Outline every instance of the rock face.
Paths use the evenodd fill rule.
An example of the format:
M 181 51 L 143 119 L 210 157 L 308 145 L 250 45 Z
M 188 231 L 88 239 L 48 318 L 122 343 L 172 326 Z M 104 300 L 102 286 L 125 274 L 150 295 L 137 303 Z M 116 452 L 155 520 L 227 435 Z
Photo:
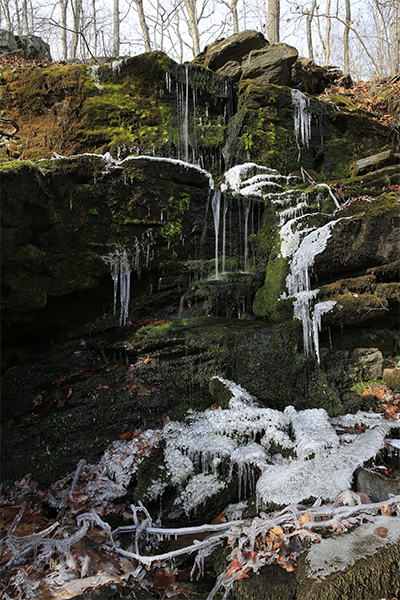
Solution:
M 213 397 L 209 381 L 214 374 L 233 379 L 268 406 L 281 409 L 292 403 L 296 409 L 323 408 L 331 415 L 375 406 L 377 400 L 356 391 L 377 378 L 397 354 L 399 230 L 400 222 L 397 188 L 400 182 L 400 169 L 394 164 L 348 179 L 352 162 L 387 150 L 388 129 L 359 114 L 350 115 L 288 86 L 297 54 L 290 46 L 269 44 L 255 32 L 213 45 L 205 53 L 208 66 L 241 74 L 240 85 L 200 65 L 177 65 L 162 53 L 146 54 L 111 65 L 12 69 L 2 69 L 1 92 L 6 114 L 21 126 L 16 139 L 2 146 L 1 182 L 2 210 L 2 311 L 4 344 L 3 471 L 7 477 L 23 476 L 33 460 L 35 477 L 48 481 L 71 471 L 84 454 L 88 461 L 96 460 L 110 441 L 143 425 L 161 426 L 164 418 L 181 419 L 188 408 L 202 409 L 225 400 Z M 322 303 L 316 313 L 292 311 L 302 292 L 309 292 L 311 305 Z M 309 63 L 301 68 L 310 75 L 303 87 L 318 87 L 318 76 Z M 8 160 L 15 152 L 28 159 L 40 158 L 47 147 L 46 160 Z M 303 271 L 292 268 L 303 240 L 312 241 L 296 258 Z M 324 242 L 315 256 L 311 250 L 322 238 Z M 294 289 L 303 280 L 310 289 Z
M 323 496 L 315 465 L 325 474 L 327 448 L 348 471 L 344 485 L 339 468 L 326 498 L 348 485 L 356 468 L 385 446 L 398 449 L 398 427 L 377 415 L 359 436 L 357 418 L 351 414 L 341 430 L 330 418 L 346 412 L 381 410 L 393 420 L 398 407 L 398 363 L 400 169 L 396 164 L 369 166 L 371 155 L 395 156 L 387 146 L 388 128 L 306 95 L 324 85 L 330 74 L 302 60 L 290 46 L 268 44 L 260 33 L 246 32 L 210 46 L 202 58 L 208 66 L 178 65 L 159 52 L 93 68 L 83 66 L 3 69 L 0 85 L 5 116 L 21 126 L 13 141 L 1 141 L 2 260 L 2 478 L 19 481 L 28 472 L 43 485 L 72 473 L 82 459 L 96 464 L 110 442 L 122 443 L 121 454 L 110 452 L 109 475 L 121 472 L 125 440 L 135 440 L 139 430 L 165 428 L 163 443 L 132 475 L 125 500 L 147 500 L 150 512 L 158 515 L 161 495 L 164 516 L 172 522 L 215 517 L 228 505 L 254 493 L 272 505 L 280 498 L 267 496 L 273 486 L 264 473 L 280 473 L 284 503 L 297 480 L 302 482 L 294 502 L 307 497 L 303 473 L 316 484 L 311 493 Z M 298 575 L 273 565 L 234 584 L 234 598 L 361 598 L 371 588 L 373 600 L 398 591 L 398 528 L 389 518 L 375 525 L 388 531 L 387 539 L 377 536 L 368 524 L 353 531 L 344 550 L 331 539 L 300 557 Z M 358 490 L 380 500 L 389 489 L 397 493 L 397 484 L 359 468 L 354 479 Z M 203 443 L 206 423 L 222 428 L 211 444 Z M 350 165 L 363 158 L 369 172 L 350 175 Z M 227 411 L 238 390 L 246 396 L 249 405 L 232 402 L 236 417 Z M 375 587 L 370 581 L 384 564 L 384 583 Z M 249 423 L 236 438 L 236 425 L 243 426 L 245 413 Z M 259 421 L 270 410 L 274 425 Z M 301 547 L 295 538 L 292 551 Z
M 11 33 L 4 29 L 0 29 L 0 53 L 5 54 L 18 51 L 18 45 L 15 38 Z
M 377 170 L 389 165 L 399 163 L 400 161 L 400 157 L 393 154 L 392 150 L 387 150 L 387 151 L 371 156 L 359 160 L 354 163 L 351 167 L 351 176 L 361 175 L 368 172 Z
M 269 43 L 260 32 L 250 30 L 246 30 L 233 35 L 221 41 L 215 42 L 206 48 L 204 52 L 204 66 L 215 71 L 222 69 L 227 63 L 232 62 L 241 64 L 244 59 L 251 51 L 267 47 Z
M 269 44 L 261 33 L 249 30 L 235 34 L 221 41 L 216 42 L 207 47 L 200 59 L 204 66 L 225 75 L 229 75 L 235 82 L 241 79 L 256 79 L 266 83 L 272 83 L 278 85 L 291 85 L 291 67 L 297 58 L 298 54 L 296 49 L 285 44 Z
M 49 44 L 45 42 L 39 37 L 34 35 L 16 36 L 5 30 L 0 29 L 0 54 L 7 54 L 21 51 L 23 55 L 26 59 L 30 59 L 40 61 L 46 60 L 51 61 L 50 48 Z
M 242 79 L 248 79 L 257 80 L 267 84 L 270 83 L 277 85 L 291 85 L 291 69 L 298 56 L 297 50 L 291 46 L 284 44 L 272 44 L 264 49 L 251 51 L 242 66 Z

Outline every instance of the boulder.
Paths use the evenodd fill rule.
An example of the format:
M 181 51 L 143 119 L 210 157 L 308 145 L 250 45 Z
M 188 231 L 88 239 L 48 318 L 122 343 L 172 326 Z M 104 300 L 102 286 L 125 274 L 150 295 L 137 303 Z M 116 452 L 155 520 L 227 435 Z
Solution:
M 363 467 L 361 467 L 355 472 L 354 481 L 354 488 L 357 493 L 363 493 L 367 495 L 371 502 L 383 502 L 392 494 L 396 495 L 400 493 L 400 489 L 398 481 L 394 478 L 385 477 L 385 476 L 371 469 Z
M 0 55 L 15 52 L 19 50 L 18 45 L 16 40 L 13 34 L 6 30 L 0 28 Z
M 390 366 L 392 367 L 385 368 L 383 372 L 383 377 L 384 381 L 389 388 L 393 390 L 400 390 L 400 366 Z
M 47 60 L 51 61 L 50 47 L 48 43 L 44 42 L 40 37 L 33 35 L 27 35 L 23 36 L 15 36 L 16 41 L 19 49 L 23 51 L 25 58 L 40 61 Z
M 242 67 L 242 79 L 256 79 L 266 83 L 270 83 L 278 85 L 290 85 L 291 81 L 291 69 L 298 56 L 298 52 L 295 48 L 286 44 L 272 44 L 264 49 L 256 50 L 251 51 Z
M 236 61 L 240 62 L 253 50 L 265 47 L 268 43 L 261 32 L 250 30 L 246 30 L 219 41 L 215 42 L 206 48 L 205 53 L 204 66 L 212 70 L 218 70 L 229 61 Z
M 381 153 L 366 157 L 356 161 L 351 167 L 350 172 L 352 177 L 366 173 L 371 171 L 375 171 L 380 169 L 386 166 L 397 164 L 399 163 L 399 158 L 397 155 L 393 154 L 391 150 L 386 151 Z
M 10 32 L 0 28 L 0 55 L 5 54 L 14 53 L 20 51 L 22 52 L 25 58 L 40 61 L 47 60 L 51 60 L 50 48 L 49 44 L 43 41 L 40 37 L 33 35 L 15 36 Z
M 216 71 L 219 73 L 231 77 L 232 81 L 235 83 L 239 81 L 241 76 L 242 71 L 241 67 L 241 63 L 237 61 L 229 61 Z
M 354 364 L 362 373 L 364 380 L 380 378 L 382 376 L 383 360 L 382 354 L 378 348 L 357 348 L 352 354 L 350 358 Z
M 378 516 L 345 534 L 324 539 L 318 544 L 313 545 L 308 552 L 299 557 L 297 600 L 341 600 L 346 597 L 355 600 L 377 600 L 381 598 L 391 597 L 399 591 L 400 524 L 397 517 Z
M 322 93 L 325 88 L 328 84 L 327 71 L 324 67 L 316 65 L 312 60 L 304 57 L 299 57 L 293 65 L 292 68 L 292 87 L 293 87 L 305 93 L 313 95 Z

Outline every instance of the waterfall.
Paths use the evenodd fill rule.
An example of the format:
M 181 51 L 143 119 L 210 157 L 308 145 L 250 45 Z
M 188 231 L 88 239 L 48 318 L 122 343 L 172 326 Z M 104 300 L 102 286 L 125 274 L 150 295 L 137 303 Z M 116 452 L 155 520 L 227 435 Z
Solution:
M 215 278 L 219 280 L 218 259 L 218 240 L 219 230 L 220 212 L 220 208 L 221 190 L 214 190 L 212 201 L 212 205 L 214 221 L 215 235 Z
M 248 253 L 249 255 L 248 246 L 248 219 L 251 206 L 251 200 L 249 200 L 245 208 L 244 229 L 244 272 L 247 273 L 248 265 Z

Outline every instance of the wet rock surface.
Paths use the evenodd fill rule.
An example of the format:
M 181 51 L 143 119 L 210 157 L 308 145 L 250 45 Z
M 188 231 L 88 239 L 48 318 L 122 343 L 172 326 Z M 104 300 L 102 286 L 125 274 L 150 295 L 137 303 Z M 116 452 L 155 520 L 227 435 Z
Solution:
M 59 517 L 62 522 L 53 542 L 46 540 L 35 569 L 53 543 L 65 550 L 71 532 L 87 528 L 88 535 L 71 556 L 61 550 L 50 578 L 71 578 L 69 598 L 75 589 L 88 598 L 156 598 L 175 592 L 205 599 L 218 582 L 236 598 L 358 598 L 368 588 L 371 600 L 398 593 L 398 540 L 379 512 L 397 521 L 399 508 L 387 493 L 398 493 L 398 385 L 387 378 L 398 364 L 399 167 L 395 164 L 349 178 L 351 163 L 387 151 L 388 128 L 370 120 L 366 114 L 348 114 L 342 101 L 326 104 L 301 93 L 316 91 L 331 74 L 296 58 L 295 50 L 284 45 L 269 45 L 260 33 L 250 32 L 212 45 L 205 53 L 208 69 L 194 64 L 178 66 L 162 53 L 145 54 L 111 66 L 2 70 L 1 93 L 7 115 L 20 123 L 28 87 L 33 120 L 29 131 L 23 119 L 19 136 L 1 147 L 2 156 L 39 158 L 44 147 L 40 131 L 49 131 L 45 146 L 67 154 L 88 149 L 103 153 L 51 160 L 2 162 L 2 313 L 4 339 L 2 393 L 2 475 L 9 504 L 3 508 L 8 558 L 22 542 L 13 538 L 13 526 L 30 536 L 32 522 L 42 530 Z M 253 521 L 230 530 L 227 543 L 212 555 L 204 557 L 208 574 L 201 584 L 189 582 L 193 562 L 178 558 L 179 573 L 138 568 L 137 551 L 148 557 L 143 538 L 162 509 L 162 518 L 174 526 L 195 521 L 249 518 Z M 309 497 L 302 481 L 295 500 L 308 503 L 290 514 L 289 524 L 265 516 L 256 545 L 247 528 L 257 528 L 256 503 L 265 498 L 269 508 L 279 508 L 257 482 L 275 468 L 282 474 L 303 460 L 305 469 L 318 464 L 318 452 L 346 457 L 359 444 L 362 451 L 350 457 L 347 480 L 320 494 L 320 480 Z M 376 530 L 360 541 L 358 560 L 321 578 L 309 573 L 307 553 L 297 556 L 310 533 L 315 542 L 321 516 L 329 522 L 325 543 L 346 538 L 341 532 L 365 519 L 364 512 L 377 518 Z M 110 541 L 110 529 L 132 521 L 132 504 L 147 500 L 151 515 L 141 506 L 138 542 L 121 537 L 131 555 L 103 549 Z M 248 402 L 249 428 L 237 433 L 244 418 L 231 418 L 229 389 L 239 385 Z M 201 435 L 187 445 L 183 434 L 220 419 L 221 432 L 203 449 Z M 271 409 L 275 423 L 261 431 L 253 424 Z M 145 459 L 128 472 L 139 439 Z M 21 578 L 11 581 L 15 595 L 34 582 Z M 360 461 L 368 463 L 354 475 L 359 496 L 346 489 Z M 378 587 L 370 583 L 384 565 L 385 581 Z M 321 427 L 312 429 L 312 419 L 324 421 L 324 440 L 320 440 Z M 185 162 L 189 158 L 211 170 L 216 191 L 209 172 Z M 166 541 L 158 550 L 175 552 L 178 546 Z M 366 495 L 385 504 L 368 508 Z M 239 81 L 239 100 L 229 75 Z M 272 74 L 264 59 L 272 53 L 273 59 Z M 234 545 L 242 535 L 242 556 Z M 354 537 L 362 534 L 362 525 L 353 529 Z M 378 552 L 370 556 L 370 538 Z M 284 50 L 288 60 L 278 66 Z M 237 508 L 246 498 L 250 506 Z

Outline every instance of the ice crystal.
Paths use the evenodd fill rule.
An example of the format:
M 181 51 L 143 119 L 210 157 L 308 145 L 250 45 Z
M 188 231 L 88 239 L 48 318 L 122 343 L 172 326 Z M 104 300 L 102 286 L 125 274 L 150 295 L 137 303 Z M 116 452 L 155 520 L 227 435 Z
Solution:
M 384 439 L 392 425 L 383 419 L 381 415 L 373 417 L 365 413 L 331 420 L 324 409 L 311 409 L 297 411 L 290 405 L 283 412 L 259 406 L 253 397 L 240 386 L 231 381 L 217 377 L 232 394 L 228 408 L 189 413 L 184 423 L 170 422 L 164 428 L 163 432 L 166 473 L 161 478 L 168 483 L 163 486 L 161 481 L 155 482 L 151 489 L 154 498 L 165 490 L 166 485 L 171 484 L 183 490 L 176 502 L 187 512 L 195 510 L 197 506 L 222 488 L 233 473 L 237 473 L 239 484 L 239 498 L 244 498 L 256 490 L 260 504 L 284 504 L 297 503 L 310 497 L 332 498 L 342 491 L 349 488 L 354 470 L 375 455 L 384 445 Z M 361 422 L 370 427 L 365 433 L 359 434 L 349 441 L 337 434 L 334 425 L 339 426 L 347 420 L 351 423 Z M 278 454 L 271 454 L 279 448 L 292 454 L 291 460 L 284 459 Z M 222 477 L 221 464 L 230 465 L 230 476 Z M 194 501 L 194 489 L 202 500 Z
M 151 454 L 154 448 L 158 447 L 161 432 L 156 430 L 150 429 L 139 433 L 131 440 L 118 440 L 112 443 L 106 450 L 100 462 L 101 465 L 104 466 L 109 477 L 113 479 L 118 485 L 128 486 L 133 475 L 137 470 L 142 460 Z
M 384 439 L 390 429 L 390 424 L 381 424 L 360 435 L 352 442 L 330 452 L 325 457 L 318 456 L 309 460 L 300 459 L 285 465 L 271 465 L 260 477 L 257 483 L 257 495 L 260 506 L 265 506 L 271 503 L 284 505 L 300 503 L 310 497 L 328 499 L 335 499 L 340 492 L 351 487 L 353 473 L 358 467 L 368 460 L 374 457 L 384 444 Z

